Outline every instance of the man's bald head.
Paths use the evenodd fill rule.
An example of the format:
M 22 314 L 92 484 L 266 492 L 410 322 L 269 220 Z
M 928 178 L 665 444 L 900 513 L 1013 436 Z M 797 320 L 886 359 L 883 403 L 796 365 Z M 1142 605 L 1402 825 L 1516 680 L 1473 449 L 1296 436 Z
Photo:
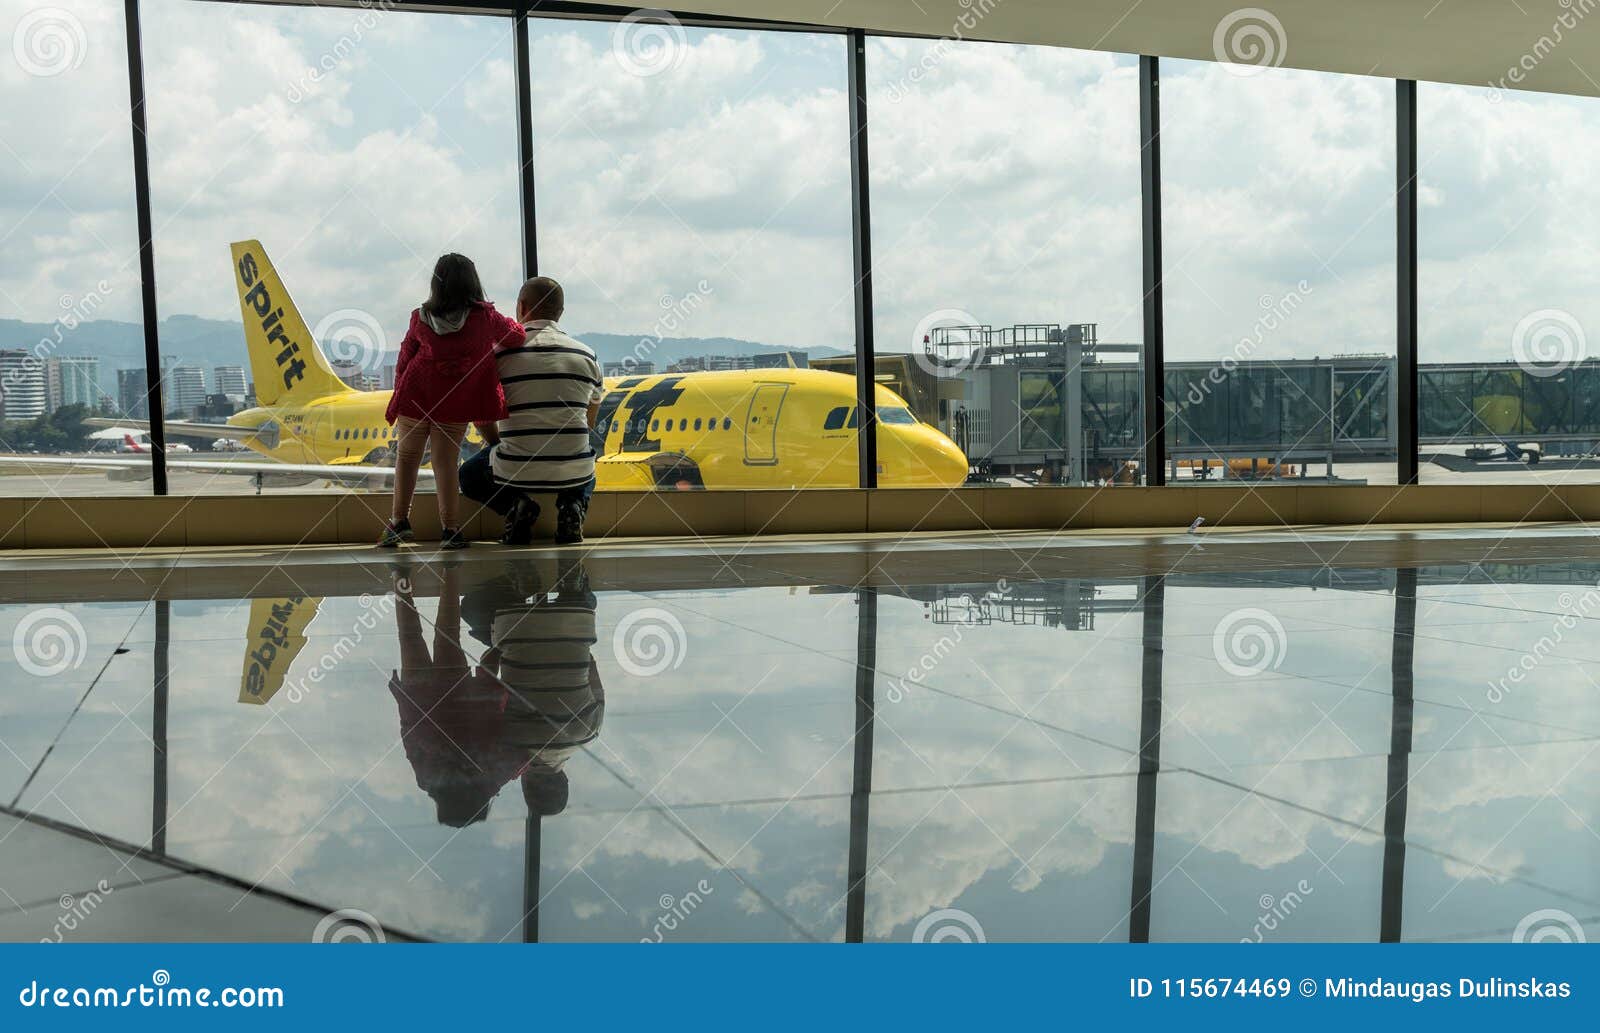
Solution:
M 529 279 L 521 287 L 517 300 L 519 319 L 523 322 L 538 320 L 559 321 L 564 311 L 564 293 L 560 284 L 552 278 L 540 276 Z

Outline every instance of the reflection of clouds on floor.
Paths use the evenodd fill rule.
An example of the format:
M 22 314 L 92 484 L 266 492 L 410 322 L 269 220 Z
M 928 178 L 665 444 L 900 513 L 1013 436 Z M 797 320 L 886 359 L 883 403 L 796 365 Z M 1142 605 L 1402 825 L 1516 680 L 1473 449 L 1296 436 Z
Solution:
M 886 940 L 939 907 L 959 907 L 985 922 L 985 914 L 1007 897 L 1050 898 L 1071 892 L 1076 881 L 1098 872 L 1119 887 L 1112 907 L 1096 906 L 1073 910 L 1040 912 L 1064 939 L 1099 938 L 1126 908 L 1131 875 L 1128 846 L 1132 844 L 1135 779 L 1102 778 L 1034 785 L 885 795 L 874 799 L 870 848 L 874 870 L 869 889 L 868 934 Z M 1003 938 L 1003 929 L 992 929 L 991 937 Z
M 1419 599 L 1412 707 L 1397 709 L 1392 691 L 1394 594 L 1374 575 L 1351 591 L 1222 576 L 1169 577 L 1160 650 L 1161 773 L 1141 805 L 1138 759 L 1148 663 L 1142 580 L 1110 579 L 1078 588 L 1010 582 L 1012 609 L 971 607 L 985 585 L 885 587 L 877 597 L 870 793 L 856 809 L 860 609 L 856 593 L 769 587 L 696 591 L 693 560 L 664 567 L 675 589 L 600 593 L 593 654 L 607 700 L 603 730 L 566 762 L 571 795 L 562 811 L 532 823 L 517 779 L 501 786 L 484 821 L 460 829 L 439 824 L 429 771 L 413 766 L 390 678 L 403 663 L 392 605 L 349 595 L 324 597 L 284 689 L 262 706 L 238 703 L 251 606 L 230 600 L 173 600 L 168 630 L 166 846 L 173 856 L 334 907 L 361 907 L 396 928 L 443 939 L 521 939 L 524 911 L 537 900 L 541 939 L 844 939 L 852 847 L 866 837 L 866 937 L 904 941 L 928 914 L 953 907 L 973 915 L 990 939 L 1127 939 L 1135 862 L 1147 852 L 1152 869 L 1152 937 L 1232 940 L 1252 935 L 1264 899 L 1313 885 L 1277 938 L 1372 939 L 1378 921 L 1394 722 L 1413 722 L 1406 809 L 1406 935 L 1491 938 L 1540 905 L 1583 909 L 1600 898 L 1593 829 L 1599 827 L 1585 625 L 1555 645 L 1498 704 L 1484 700 L 1487 681 L 1545 633 L 1565 588 L 1521 585 L 1498 621 L 1491 598 Z M 30 767 L 55 742 L 20 805 L 134 844 L 151 841 L 156 622 L 146 604 L 71 604 L 92 643 L 128 640 L 85 699 L 46 680 L 0 694 L 3 733 L 28 742 Z M 1245 604 L 1270 611 L 1283 627 L 1282 664 L 1252 676 L 1229 675 L 1214 653 L 1213 628 Z M 650 675 L 614 639 L 641 608 L 667 613 L 683 631 L 671 661 Z M 301 677 L 342 641 L 331 676 L 312 686 Z M 424 597 L 417 605 L 430 649 L 441 603 Z M 450 729 L 493 708 L 436 717 Z M 1139 835 L 1139 819 L 1153 798 L 1154 834 Z M 467 655 L 480 660 L 488 645 L 464 638 Z M 383 619 L 352 633 L 376 607 Z

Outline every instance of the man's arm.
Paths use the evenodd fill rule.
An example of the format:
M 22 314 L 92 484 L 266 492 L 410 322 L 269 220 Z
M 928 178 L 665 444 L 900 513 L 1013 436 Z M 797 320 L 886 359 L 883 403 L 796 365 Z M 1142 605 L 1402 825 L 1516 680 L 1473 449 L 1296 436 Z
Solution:
M 587 412 L 587 419 L 589 430 L 594 430 L 597 424 L 600 405 L 600 401 L 593 401 L 588 405 Z
M 477 430 L 486 444 L 491 446 L 499 442 L 499 436 L 496 422 L 476 423 Z

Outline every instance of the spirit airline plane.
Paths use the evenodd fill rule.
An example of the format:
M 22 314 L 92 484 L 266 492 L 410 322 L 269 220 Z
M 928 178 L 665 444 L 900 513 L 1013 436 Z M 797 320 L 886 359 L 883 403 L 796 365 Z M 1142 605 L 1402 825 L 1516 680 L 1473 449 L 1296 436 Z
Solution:
M 807 369 L 781 368 L 607 378 L 594 440 L 597 456 L 597 490 L 650 489 L 852 487 L 857 484 L 855 381 L 848 375 Z M 231 416 L 225 426 L 172 420 L 163 423 L 169 436 L 235 440 L 274 462 L 167 458 L 168 469 L 254 476 L 258 484 L 332 481 L 354 487 L 385 487 L 391 474 L 393 430 L 384 419 L 391 392 L 354 390 L 336 376 L 258 241 L 232 244 L 233 266 L 258 406 Z M 886 487 L 958 487 L 968 475 L 967 458 L 946 435 L 914 418 L 903 398 L 877 384 L 879 484 Z M 17 456 L 31 466 L 52 464 L 107 469 L 113 477 L 148 476 L 148 462 L 107 457 L 45 459 Z M 144 428 L 138 421 L 91 419 L 90 424 Z

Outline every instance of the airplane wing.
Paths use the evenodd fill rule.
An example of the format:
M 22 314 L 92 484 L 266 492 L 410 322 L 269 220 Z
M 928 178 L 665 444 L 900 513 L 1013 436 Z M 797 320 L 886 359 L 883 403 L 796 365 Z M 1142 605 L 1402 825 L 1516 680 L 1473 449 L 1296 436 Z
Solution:
M 243 442 L 260 440 L 268 448 L 276 448 L 279 426 L 274 422 L 255 428 L 174 420 L 165 420 L 164 429 L 167 434 L 176 437 L 190 437 L 209 441 L 223 439 Z M 83 420 L 84 425 L 97 427 L 130 429 L 147 433 L 151 429 L 148 421 L 114 418 L 91 417 Z
M 224 476 L 247 476 L 278 480 L 326 480 L 349 487 L 388 487 L 394 472 L 392 468 L 362 464 L 297 464 L 245 459 L 182 459 L 168 456 L 165 464 L 168 470 L 203 472 Z M 141 472 L 147 477 L 151 462 L 147 455 L 64 457 L 30 456 L 0 456 L 0 465 L 28 467 L 56 467 L 107 471 L 114 479 L 119 472 L 127 479 L 139 479 Z M 430 467 L 419 470 L 419 482 L 428 483 L 434 478 Z

